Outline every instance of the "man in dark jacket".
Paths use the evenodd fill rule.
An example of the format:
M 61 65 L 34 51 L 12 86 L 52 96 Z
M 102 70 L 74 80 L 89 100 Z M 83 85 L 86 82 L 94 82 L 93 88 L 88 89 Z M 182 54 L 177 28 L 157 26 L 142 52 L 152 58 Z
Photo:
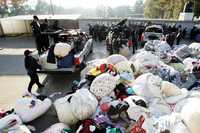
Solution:
M 38 17 L 37 16 L 33 16 L 33 20 L 30 25 L 31 25 L 33 34 L 35 38 L 36 46 L 37 49 L 39 54 L 41 54 L 43 49 L 42 48 L 42 44 L 41 39 L 42 41 L 41 36 L 41 29 Z
M 30 55 L 31 53 L 31 51 L 27 50 L 25 50 L 24 54 L 25 58 L 24 61 L 25 67 L 27 71 L 27 73 L 29 76 L 31 80 L 28 87 L 28 92 L 31 93 L 32 86 L 36 83 L 38 87 L 39 88 L 41 88 L 45 86 L 43 85 L 39 82 L 39 78 L 36 72 L 37 69 L 41 69 L 41 67 L 38 63 L 37 60 Z

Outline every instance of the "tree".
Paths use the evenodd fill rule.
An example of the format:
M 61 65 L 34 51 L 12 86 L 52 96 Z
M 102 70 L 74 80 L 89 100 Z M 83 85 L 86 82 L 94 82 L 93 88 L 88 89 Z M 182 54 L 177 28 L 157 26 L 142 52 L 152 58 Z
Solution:
M 16 9 L 16 11 L 17 11 L 21 10 L 22 6 L 22 4 L 26 1 L 24 0 L 0 0 L 0 12 L 1 16 L 0 17 L 4 17 L 6 15 L 10 15 L 9 11 L 10 12 L 11 12 Z
M 144 13 L 145 17 L 150 18 L 159 18 L 170 19 L 174 19 L 178 18 L 180 13 L 183 9 L 186 2 L 186 0 L 146 0 L 145 4 Z

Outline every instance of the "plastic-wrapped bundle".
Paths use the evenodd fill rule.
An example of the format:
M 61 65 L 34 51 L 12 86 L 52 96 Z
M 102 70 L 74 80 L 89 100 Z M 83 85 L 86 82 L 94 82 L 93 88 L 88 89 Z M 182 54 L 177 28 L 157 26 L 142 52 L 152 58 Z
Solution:
M 29 128 L 24 125 L 19 125 L 18 127 L 7 132 L 10 133 L 30 133 L 32 132 L 28 129 Z
M 171 51 L 171 47 L 169 45 L 166 41 L 160 41 L 160 43 L 158 43 L 158 44 L 154 46 L 155 52 L 156 52 L 158 56 L 162 56 L 162 54 L 165 54 L 170 52 Z
M 187 45 L 183 45 L 177 49 L 174 53 L 175 55 L 179 57 L 184 59 L 185 58 L 191 55 L 192 51 Z
M 57 114 L 59 121 L 65 124 L 70 125 L 76 124 L 78 120 L 74 115 L 72 111 L 72 108 L 70 102 L 71 104 L 71 99 L 73 95 L 68 95 L 64 97 L 56 100 L 54 103 L 54 104 Z
M 149 104 L 149 108 L 148 108 L 150 112 L 151 115 L 155 117 L 159 117 L 165 115 L 171 114 L 172 110 L 171 112 L 169 105 L 168 107 L 168 103 L 167 105 L 163 100 L 155 99 L 155 101 L 151 101 Z
M 168 65 L 174 68 L 174 69 L 180 73 L 184 73 L 186 68 L 184 64 L 180 63 L 171 63 Z
M 200 124 L 200 99 L 190 99 L 192 100 L 188 101 L 189 102 L 185 104 L 181 111 L 181 116 L 185 124 L 192 133 L 199 133 L 200 129 L 199 122 Z
M 28 122 L 32 121 L 45 113 L 50 107 L 52 103 L 50 99 L 48 98 L 47 98 L 42 101 L 38 99 L 35 99 L 30 97 L 26 97 L 21 99 L 20 99 L 16 101 L 16 103 L 14 107 L 15 111 L 15 113 L 19 115 L 23 122 Z
M 94 114 L 97 108 L 98 102 L 95 96 L 92 95 L 88 89 L 79 89 L 81 90 L 77 90 L 76 93 L 74 93 L 71 99 L 71 103 L 70 103 L 72 111 L 75 117 L 79 120 L 83 120 L 88 118 L 93 115 L 93 112 Z
M 154 44 L 152 40 L 150 40 L 146 42 L 144 48 L 146 51 L 154 51 Z
M 14 114 L 9 114 L 11 115 L 8 115 L 0 119 L 0 132 L 5 129 L 9 129 L 7 128 L 11 129 L 16 128 L 23 123 L 22 122 L 22 121 L 18 115 Z M 13 123 L 14 121 L 14 125 L 12 126 L 11 126 Z
M 128 47 L 124 45 L 121 46 L 123 47 L 119 49 L 119 54 L 123 55 L 123 56 L 127 57 L 131 54 L 130 53 L 129 47 Z
M 189 45 L 189 48 L 193 49 L 192 50 L 192 54 L 193 54 L 199 57 L 200 49 L 200 43 L 193 43 Z
M 174 69 L 174 68 L 163 63 L 160 64 L 162 65 L 160 65 L 155 69 L 151 72 L 156 75 L 157 75 L 162 78 L 162 79 L 173 83 L 177 85 L 177 86 L 181 86 L 182 84 L 181 80 L 181 76 L 179 72 Z
M 95 78 L 92 83 L 90 87 L 90 91 L 96 96 L 99 98 L 109 95 L 114 89 L 116 86 L 119 79 L 118 75 L 117 77 L 116 75 L 115 77 L 110 74 L 106 73 L 102 74 Z
M 198 60 L 194 58 L 189 57 L 185 59 L 184 58 L 183 62 L 186 67 L 186 71 L 187 70 L 191 71 L 193 68 L 193 62 L 197 62 Z
M 137 74 L 141 74 L 149 72 L 153 69 L 159 65 L 159 58 L 155 55 L 150 52 L 144 51 L 138 53 L 129 60 L 132 61 L 135 68 L 135 70 Z
M 162 81 L 161 89 L 164 95 L 164 98 L 167 103 L 174 104 L 183 99 L 187 97 L 188 96 L 188 92 L 187 90 L 183 88 L 183 89 L 178 88 L 178 86 L 176 86 L 176 85 L 166 81 Z
M 162 98 L 162 93 L 160 87 L 161 87 L 161 83 L 162 79 L 158 76 L 156 76 L 151 73 L 148 73 L 144 74 L 135 79 L 134 83 L 133 83 L 132 87 L 137 95 L 144 97 L 148 102 L 151 99 L 156 98 L 160 98 L 158 99 Z
M 63 57 L 67 55 L 68 55 L 68 54 L 71 50 L 71 46 L 69 44 L 65 43 L 57 43 L 55 46 L 54 50 L 54 54 L 59 57 Z
M 48 63 L 47 60 L 48 53 L 46 53 L 42 54 L 39 58 L 40 65 L 41 65 L 43 69 L 57 69 L 57 64 Z
M 107 63 L 115 65 L 116 64 L 123 61 L 127 61 L 127 58 L 119 54 L 114 54 L 110 56 L 107 58 Z
M 127 82 L 132 82 L 134 79 L 134 75 L 132 66 L 131 62 L 127 61 L 123 61 L 121 62 L 116 64 L 115 66 L 118 72 L 119 72 L 120 78 L 122 80 L 129 81 Z
M 70 129 L 68 128 L 70 127 L 62 123 L 57 123 L 53 125 L 49 127 L 49 128 L 42 132 L 43 133 L 62 133 L 62 130 L 66 128 L 66 129 Z
M 85 78 L 86 74 L 92 69 L 98 66 L 107 62 L 106 59 L 97 59 L 87 62 L 86 66 L 81 72 L 81 77 L 82 79 Z
M 124 101 L 126 101 L 128 103 L 129 107 L 127 110 L 127 112 L 129 116 L 129 118 L 136 120 L 138 120 L 141 115 L 142 115 L 146 118 L 147 118 L 149 111 L 147 108 L 147 104 L 146 100 L 142 97 L 138 96 L 130 96 L 124 99 Z
M 155 126 L 156 130 L 155 132 L 158 133 L 162 132 L 166 130 L 170 131 L 170 133 L 190 133 L 190 132 L 187 127 L 186 124 L 185 126 L 183 122 L 182 124 L 182 119 L 180 115 L 181 114 L 173 113 L 169 115 L 162 116 L 155 120 L 154 125 L 156 125 L 158 126 Z

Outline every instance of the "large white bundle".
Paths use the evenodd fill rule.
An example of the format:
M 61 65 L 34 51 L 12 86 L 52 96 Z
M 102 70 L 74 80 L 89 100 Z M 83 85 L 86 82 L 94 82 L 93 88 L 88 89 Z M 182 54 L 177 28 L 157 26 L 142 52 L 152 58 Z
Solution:
M 167 103 L 173 104 L 187 97 L 188 95 L 188 91 L 186 89 L 182 88 L 183 89 L 178 88 L 178 86 L 175 86 L 177 85 L 171 83 L 167 81 L 162 81 L 161 89 L 163 93 L 164 98 Z
M 31 133 L 31 131 L 24 125 L 19 125 L 19 126 L 13 129 L 8 130 L 8 133 Z
M 171 132 L 169 133 L 190 133 L 186 126 L 183 124 L 181 120 L 182 120 L 180 114 L 174 113 L 172 113 L 172 114 L 159 117 L 160 118 L 156 119 L 154 125 L 156 125 L 158 126 L 155 126 L 156 130 L 156 133 L 159 133 L 163 131 L 168 130 Z
M 79 120 L 83 120 L 89 118 L 94 112 L 95 114 L 95 112 L 97 108 L 98 102 L 95 96 L 91 94 L 91 92 L 87 89 L 79 89 L 81 90 L 77 90 L 76 93 L 73 94 L 70 105 L 71 105 L 72 111 L 75 117 Z
M 177 102 L 174 108 L 174 111 L 177 112 L 181 112 L 181 111 L 185 104 L 187 104 L 189 101 L 197 99 L 195 98 L 186 98 L 184 99 L 183 99 Z
M 133 74 L 133 71 L 131 67 L 131 62 L 127 61 L 123 61 L 118 63 L 115 65 L 115 66 L 118 72 L 120 73 L 124 71 L 128 72 L 132 74 Z
M 121 46 L 123 47 L 119 49 L 119 54 L 120 54 L 126 57 L 129 57 L 130 53 L 129 47 L 128 47 L 124 45 Z
M 193 43 L 189 45 L 189 48 L 194 49 L 200 51 L 200 43 Z
M 57 64 L 48 63 L 47 60 L 48 53 L 46 53 L 42 54 L 39 58 L 40 65 L 41 65 L 43 69 L 57 69 Z
M 58 99 L 54 102 L 54 104 L 57 114 L 59 121 L 65 124 L 70 125 L 76 124 L 77 120 L 78 121 L 77 119 L 72 112 L 71 103 L 70 105 L 71 99 L 73 95 L 69 95 L 62 98 Z
M 123 61 L 121 62 L 116 64 L 115 67 L 119 73 L 121 81 L 122 80 L 127 81 L 132 83 L 134 79 L 134 75 L 131 62 L 127 61 Z
M 146 51 L 154 51 L 154 44 L 152 40 L 150 40 L 146 42 L 144 48 Z
M 200 99 L 190 99 L 192 100 L 188 101 L 189 102 L 185 104 L 181 111 L 181 116 L 184 122 L 188 128 L 192 133 L 199 133 L 200 131 L 200 125 L 199 127 L 200 119 Z
M 149 108 L 148 108 L 152 116 L 157 117 L 159 117 L 165 115 L 171 114 L 171 111 L 169 106 L 163 101 L 155 101 L 157 102 L 153 102 L 149 103 Z
M 200 56 L 199 52 L 200 54 L 200 43 L 193 43 L 189 45 L 189 48 L 193 49 L 192 50 L 192 54 L 196 56 L 198 59 Z
M 159 59 L 155 54 L 154 56 L 151 52 L 145 51 L 143 51 L 138 53 L 129 60 L 132 61 L 135 67 L 136 73 L 140 74 L 149 72 L 153 67 L 154 69 L 154 67 L 159 65 Z
M 118 75 L 117 77 L 116 75 L 115 77 L 110 74 L 106 73 L 105 73 L 103 74 L 102 74 L 94 79 L 90 87 L 90 90 L 96 97 L 101 98 L 108 95 L 113 91 L 116 86 L 119 79 Z
M 186 70 L 192 70 L 193 68 L 193 64 L 191 63 L 195 62 L 199 61 L 198 60 L 194 58 L 189 57 L 185 59 L 184 58 L 183 62 L 186 67 Z
M 4 129 L 8 128 L 8 126 L 11 130 L 12 129 L 16 127 L 19 127 L 17 126 L 22 124 L 22 122 L 18 115 L 14 114 L 9 114 L 11 115 L 8 115 L 0 119 L 0 132 Z M 14 120 L 15 122 L 13 123 L 17 123 L 11 127 L 9 127 L 10 125 L 10 123 L 11 125 Z
M 45 113 L 50 107 L 52 103 L 50 99 L 47 98 L 43 101 L 29 97 L 25 97 L 25 98 L 20 99 L 16 101 L 16 103 L 14 107 L 15 111 L 15 113 L 19 115 L 23 122 L 29 122 L 37 118 Z
M 159 41 L 161 42 L 154 46 L 155 53 L 156 52 L 159 56 L 161 54 L 165 54 L 171 51 L 171 47 L 169 45 L 166 41 Z
M 109 64 L 113 64 L 114 65 L 118 63 L 123 61 L 127 61 L 127 58 L 119 54 L 114 54 L 110 56 L 107 58 L 107 63 Z
M 161 87 L 161 83 L 162 79 L 158 76 L 156 76 L 151 73 L 145 73 L 147 74 L 143 74 L 137 78 L 136 79 L 133 84 L 132 87 L 137 95 L 142 96 L 145 98 L 149 100 L 149 99 L 156 98 L 162 98 L 162 92 L 160 88 Z
M 140 99 L 145 101 L 144 99 L 140 97 L 130 96 L 124 99 L 124 101 L 126 101 L 129 105 L 129 109 L 128 107 L 127 111 L 129 118 L 130 118 L 137 121 L 138 120 L 140 116 L 145 116 L 143 117 L 147 118 L 149 111 L 149 110 L 141 106 L 136 105 L 133 100 L 135 100 Z
M 185 58 L 191 55 L 192 52 L 190 48 L 186 45 L 183 45 L 175 51 L 174 54 L 181 58 Z
M 54 50 L 54 54 L 59 57 L 63 57 L 67 55 L 68 55 L 68 54 L 71 50 L 71 46 L 69 44 L 65 43 L 57 43 L 55 46 Z
M 49 127 L 49 128 L 42 132 L 43 133 L 62 133 L 62 130 L 65 128 L 69 129 L 69 126 L 66 125 L 62 123 L 57 123 L 53 125 Z

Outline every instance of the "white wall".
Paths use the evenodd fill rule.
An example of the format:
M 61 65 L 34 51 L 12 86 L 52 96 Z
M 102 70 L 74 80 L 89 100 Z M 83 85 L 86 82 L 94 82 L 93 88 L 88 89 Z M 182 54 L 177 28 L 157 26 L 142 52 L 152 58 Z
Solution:
M 2 19 L 0 20 L 1 24 L 4 34 L 15 34 L 26 33 L 30 33 L 30 27 L 27 21 L 26 20 L 6 19 Z

